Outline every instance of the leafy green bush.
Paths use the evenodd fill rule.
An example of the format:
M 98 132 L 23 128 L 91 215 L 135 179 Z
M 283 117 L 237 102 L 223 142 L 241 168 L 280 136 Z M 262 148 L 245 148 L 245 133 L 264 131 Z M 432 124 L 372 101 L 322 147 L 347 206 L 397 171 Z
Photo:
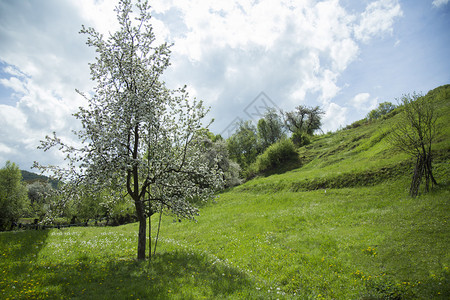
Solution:
M 295 146 L 300 147 L 305 146 L 311 143 L 310 138 L 310 137 L 307 133 L 300 131 L 296 131 L 292 134 L 291 139 L 291 140 Z
M 284 139 L 280 141 L 273 144 L 266 149 L 263 154 L 259 155 L 256 160 L 247 170 L 246 175 L 247 179 L 254 177 L 257 173 L 262 173 L 273 170 L 284 165 L 286 163 L 298 160 L 298 153 L 296 152 L 296 148 L 292 140 L 288 139 Z

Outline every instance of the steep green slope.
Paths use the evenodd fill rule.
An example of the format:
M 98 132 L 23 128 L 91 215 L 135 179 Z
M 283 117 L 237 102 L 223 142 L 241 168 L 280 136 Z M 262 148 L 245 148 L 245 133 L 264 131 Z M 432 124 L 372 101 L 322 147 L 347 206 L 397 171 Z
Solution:
M 356 128 L 342 130 L 335 133 L 315 137 L 311 145 L 301 148 L 299 152 L 301 159 L 304 163 L 302 167 L 283 174 L 254 180 L 238 188 L 242 190 L 263 190 L 267 192 L 271 190 L 275 191 L 286 190 L 293 191 L 348 187 L 373 185 L 384 181 L 402 177 L 410 173 L 413 161 L 406 155 L 393 149 L 388 142 L 387 137 L 400 116 L 396 110 L 381 120 L 370 123 L 366 123 Z M 450 85 L 446 85 L 429 92 L 426 96 L 432 98 L 438 108 L 438 112 L 440 116 L 437 126 L 439 130 L 433 149 L 434 160 L 436 169 L 445 168 L 449 155 L 450 143 Z M 446 181 L 450 172 L 439 173 L 442 181 Z

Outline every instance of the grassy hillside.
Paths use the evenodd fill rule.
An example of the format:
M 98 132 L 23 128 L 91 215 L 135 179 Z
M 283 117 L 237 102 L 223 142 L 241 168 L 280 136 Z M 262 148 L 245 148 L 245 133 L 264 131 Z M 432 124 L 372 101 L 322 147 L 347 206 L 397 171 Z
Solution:
M 299 150 L 302 166 L 289 172 L 257 178 L 219 195 L 215 201 L 203 207 L 196 222 L 177 222 L 170 216 L 164 216 L 157 255 L 151 264 L 135 261 L 137 224 L 108 228 L 77 228 L 32 232 L 0 233 L 0 298 L 144 299 L 239 299 L 450 299 L 450 190 L 449 186 L 450 114 L 450 85 L 429 92 L 440 108 L 439 135 L 435 145 L 435 175 L 439 185 L 431 193 L 410 199 L 408 192 L 412 162 L 408 157 L 391 149 L 386 139 L 398 115 L 393 114 L 382 120 L 366 124 L 354 124 L 352 128 L 316 137 L 312 144 Z M 159 219 L 155 214 L 153 224 Z

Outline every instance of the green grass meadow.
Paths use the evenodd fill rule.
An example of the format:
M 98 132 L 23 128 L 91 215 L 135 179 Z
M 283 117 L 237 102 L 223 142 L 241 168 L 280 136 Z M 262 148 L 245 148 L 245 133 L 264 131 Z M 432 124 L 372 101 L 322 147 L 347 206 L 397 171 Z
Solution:
M 21 232 L 17 234 L 2 234 L 1 247 L 3 251 L 1 260 L 2 278 L 0 282 L 1 299 L 40 299 L 44 298 L 57 299 L 192 299 L 248 296 L 253 282 L 242 273 L 224 263 L 218 263 L 209 256 L 199 252 L 191 251 L 170 245 L 162 245 L 161 250 L 153 259 L 151 263 L 135 261 L 135 256 L 137 239 L 135 233 L 136 225 L 130 225 L 114 228 L 76 228 L 30 232 Z M 256 295 L 258 290 L 250 291 Z
M 174 222 L 168 215 L 163 218 L 162 231 L 156 255 L 151 262 L 139 262 L 135 260 L 137 240 L 137 223 L 118 227 L 74 228 L 1 233 L 0 238 L 1 258 L 0 294 L 2 299 L 32 299 L 36 298 L 69 299 L 258 299 L 446 299 L 450 296 L 449 207 L 450 191 L 446 188 L 437 189 L 431 194 L 413 198 L 405 196 L 406 192 L 398 187 L 408 182 L 396 181 L 371 187 L 300 192 L 256 193 L 233 191 L 220 195 L 216 202 L 204 208 L 197 222 Z
M 196 222 L 175 220 L 171 215 L 164 215 L 156 254 L 151 261 L 136 261 L 138 224 L 131 224 L 115 227 L 85 227 L 0 233 L 0 299 L 450 299 L 450 176 L 449 155 L 450 144 L 449 95 L 440 104 L 439 134 L 434 147 L 434 173 L 439 184 L 430 192 L 411 199 L 408 192 L 412 168 L 411 159 L 391 148 L 386 138 L 398 116 L 315 137 L 311 144 L 298 150 L 301 165 L 287 166 L 222 193 L 213 201 L 202 207 Z M 154 236 L 159 216 L 154 214 L 152 221 Z

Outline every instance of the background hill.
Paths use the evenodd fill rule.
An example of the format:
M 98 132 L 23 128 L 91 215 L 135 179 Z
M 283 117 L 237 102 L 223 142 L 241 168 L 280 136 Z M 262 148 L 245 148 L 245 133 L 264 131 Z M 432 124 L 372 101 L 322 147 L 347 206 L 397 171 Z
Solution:
M 301 165 L 285 166 L 220 194 L 213 202 L 206 204 L 195 222 L 179 222 L 169 215 L 163 215 L 157 254 L 151 264 L 135 261 L 137 223 L 111 228 L 76 228 L 48 231 L 39 235 L 0 233 L 0 248 L 5 253 L 0 259 L 0 269 L 5 270 L 0 288 L 5 298 L 27 292 L 36 297 L 55 296 L 68 298 L 123 299 L 147 298 L 194 299 L 204 298 L 245 299 L 450 299 L 450 189 L 449 185 L 450 167 L 450 84 L 431 91 L 427 94 L 439 107 L 438 136 L 433 146 L 435 177 L 439 184 L 432 192 L 412 199 L 408 194 L 413 161 L 408 156 L 393 149 L 386 140 L 399 116 L 395 111 L 381 119 L 371 122 L 359 121 L 337 132 L 314 137 L 311 144 L 298 150 Z M 152 216 L 152 233 L 156 237 L 159 214 Z
M 23 181 L 28 184 L 30 184 L 36 181 L 39 181 L 48 182 L 51 184 L 53 188 L 57 188 L 58 184 L 58 180 L 54 180 L 46 176 L 33 173 L 28 171 L 22 170 L 21 169 L 22 177 Z

